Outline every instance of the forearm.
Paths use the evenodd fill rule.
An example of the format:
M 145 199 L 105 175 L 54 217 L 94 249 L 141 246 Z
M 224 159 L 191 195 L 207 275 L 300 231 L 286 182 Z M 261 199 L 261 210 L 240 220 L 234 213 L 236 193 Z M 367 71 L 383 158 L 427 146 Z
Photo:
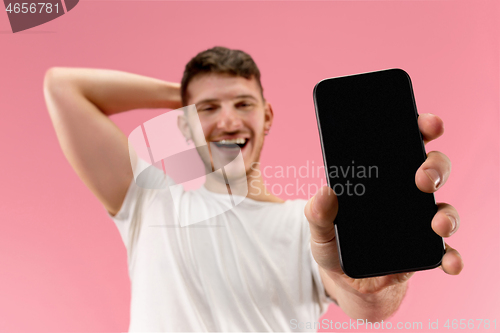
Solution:
M 361 319 L 373 322 L 379 322 L 386 319 L 396 312 L 400 305 L 405 295 L 408 285 L 408 281 L 387 287 L 376 293 L 370 293 L 364 294 L 357 291 L 343 282 L 342 279 L 332 279 L 323 271 L 321 275 L 327 292 L 338 304 L 345 313 L 350 317 L 354 319 Z
M 49 89 L 81 94 L 106 115 L 110 115 L 134 109 L 149 108 L 161 108 L 176 109 L 181 107 L 180 84 L 176 83 L 167 82 L 157 79 L 139 75 L 120 71 L 99 69 L 54 67 L 49 70 L 46 75 L 46 85 Z

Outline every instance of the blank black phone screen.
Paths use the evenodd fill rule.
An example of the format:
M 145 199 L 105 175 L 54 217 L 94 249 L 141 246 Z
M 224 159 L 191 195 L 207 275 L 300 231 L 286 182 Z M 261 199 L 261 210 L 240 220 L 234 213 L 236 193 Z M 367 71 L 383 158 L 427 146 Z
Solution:
M 315 86 L 313 94 L 328 184 L 338 196 L 339 210 L 334 222 L 342 269 L 349 277 L 360 278 L 434 268 L 440 265 L 444 250 L 443 239 L 432 230 L 431 221 L 437 210 L 433 193 L 420 192 L 415 183 L 415 172 L 427 158 L 417 120 L 418 116 L 410 78 L 406 72 L 398 68 L 380 71 L 322 80 Z

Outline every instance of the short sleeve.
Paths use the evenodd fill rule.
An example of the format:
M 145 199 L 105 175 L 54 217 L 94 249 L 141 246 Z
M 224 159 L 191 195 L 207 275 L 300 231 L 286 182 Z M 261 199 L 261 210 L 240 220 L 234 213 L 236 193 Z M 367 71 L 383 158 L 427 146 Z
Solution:
M 136 170 L 145 170 L 147 173 L 147 180 L 140 176 L 132 180 L 128 188 L 122 205 L 117 214 L 113 216 L 106 211 L 108 216 L 112 219 L 116 226 L 127 249 L 130 250 L 140 227 L 142 223 L 143 213 L 145 209 L 152 201 L 163 183 L 165 184 L 166 177 L 162 171 L 151 165 L 139 157 L 135 166 Z M 153 181 L 156 185 L 152 187 Z
M 141 189 L 137 185 L 134 179 L 132 179 L 121 207 L 117 214 L 113 216 L 107 210 L 107 215 L 113 220 L 118 229 L 123 241 L 127 246 L 126 241 L 128 234 L 128 228 L 130 227 L 131 219 L 136 208 L 139 204 L 137 198 Z

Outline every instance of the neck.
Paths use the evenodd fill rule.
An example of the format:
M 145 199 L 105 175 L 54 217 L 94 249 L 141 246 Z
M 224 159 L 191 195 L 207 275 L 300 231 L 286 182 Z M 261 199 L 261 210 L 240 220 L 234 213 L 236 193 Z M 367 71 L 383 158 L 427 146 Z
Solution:
M 218 171 L 219 175 L 215 177 L 206 177 L 205 186 L 208 190 L 212 192 L 225 194 L 229 192 L 229 193 L 237 195 L 246 196 L 246 197 L 257 201 L 282 203 L 285 201 L 275 196 L 267 189 L 260 170 L 260 164 L 258 168 L 252 167 L 251 171 L 247 172 L 246 176 L 238 179 L 230 181 L 231 187 L 228 186 L 224 180 L 226 177 L 221 170 Z

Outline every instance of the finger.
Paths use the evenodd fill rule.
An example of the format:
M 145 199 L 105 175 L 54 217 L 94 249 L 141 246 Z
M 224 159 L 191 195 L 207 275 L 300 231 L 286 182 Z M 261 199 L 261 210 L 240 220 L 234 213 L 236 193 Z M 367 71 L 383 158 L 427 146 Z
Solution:
M 426 144 L 442 135 L 444 132 L 444 124 L 442 120 L 437 116 L 433 114 L 428 113 L 419 115 L 418 120 L 419 129 L 422 134 L 425 145 Z
M 332 189 L 327 186 L 324 186 L 308 201 L 305 207 L 304 212 L 307 219 L 309 221 L 311 233 L 311 239 L 318 243 L 326 243 L 332 241 L 335 237 L 334 223 L 333 223 L 338 211 L 338 204 L 337 197 Z
M 418 188 L 425 193 L 433 193 L 443 185 L 447 180 L 451 171 L 451 162 L 447 156 L 442 153 L 435 151 L 433 151 L 429 153 L 428 152 L 426 161 L 420 166 L 415 175 L 415 181 Z
M 445 244 L 445 255 L 443 256 L 442 263 L 440 267 L 445 273 L 452 275 L 458 275 L 462 270 L 464 266 L 463 261 L 459 253 L 454 249 L 447 244 Z
M 458 230 L 460 222 L 459 214 L 454 207 L 448 204 L 444 203 L 437 203 L 438 210 L 433 219 L 431 223 L 433 229 L 439 236 L 444 237 L 448 237 L 455 233 Z

